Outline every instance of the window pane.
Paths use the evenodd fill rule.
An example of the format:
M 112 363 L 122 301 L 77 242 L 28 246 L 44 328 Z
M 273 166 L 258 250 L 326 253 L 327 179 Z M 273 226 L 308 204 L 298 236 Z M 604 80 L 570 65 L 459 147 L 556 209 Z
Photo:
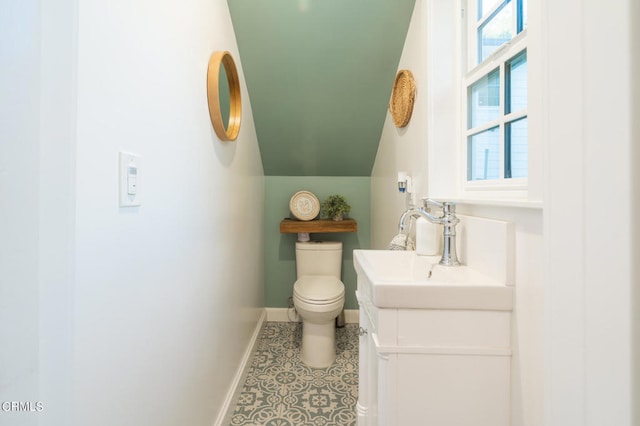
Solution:
M 468 93 L 469 117 L 468 128 L 476 127 L 482 124 L 495 119 L 499 117 L 500 111 L 500 82 L 499 69 L 496 69 L 473 84 L 469 89 Z
M 528 0 L 522 0 L 522 4 L 521 2 L 522 7 L 520 13 L 519 11 L 520 17 L 521 25 L 519 26 L 518 31 L 519 32 L 527 28 L 528 18 Z
M 527 117 L 506 124 L 505 129 L 506 136 L 505 163 L 505 178 L 526 178 L 528 174 L 528 128 Z
M 513 15 L 513 9 L 509 1 L 500 10 L 497 14 L 487 21 L 478 31 L 478 63 L 483 61 L 500 46 L 513 38 L 513 27 L 512 23 Z
M 469 137 L 468 143 L 467 180 L 477 180 L 500 179 L 500 135 L 499 128 L 496 127 Z
M 506 113 L 514 112 L 522 109 L 527 108 L 527 60 L 526 51 L 519 54 L 506 64 L 506 84 L 507 92 L 505 110 Z
M 503 0 L 478 0 L 478 19 L 480 19 L 485 16 L 486 16 L 489 11 L 499 2 Z

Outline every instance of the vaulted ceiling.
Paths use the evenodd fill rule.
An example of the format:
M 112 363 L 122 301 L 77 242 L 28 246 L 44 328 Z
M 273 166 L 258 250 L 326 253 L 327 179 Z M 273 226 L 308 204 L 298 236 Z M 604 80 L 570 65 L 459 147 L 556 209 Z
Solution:
M 252 108 L 265 174 L 271 176 L 370 176 L 387 111 L 387 106 L 408 28 L 415 0 L 227 0 L 231 15 Z

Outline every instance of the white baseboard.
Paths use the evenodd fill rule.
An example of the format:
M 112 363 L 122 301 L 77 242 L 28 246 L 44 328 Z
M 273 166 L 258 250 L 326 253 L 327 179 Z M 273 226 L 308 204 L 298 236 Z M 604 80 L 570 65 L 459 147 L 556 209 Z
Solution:
M 262 313 L 257 323 L 255 330 L 245 351 L 233 381 L 228 391 L 224 402 L 213 426 L 225 426 L 230 424 L 235 402 L 240 393 L 250 366 L 250 362 L 254 352 L 262 326 L 267 317 L 267 313 L 265 309 Z
M 293 309 L 289 308 L 270 308 L 265 308 L 266 312 L 266 321 L 271 322 L 300 322 L 301 320 L 299 316 Z M 359 310 L 355 309 L 345 309 L 345 323 L 359 323 Z
M 358 324 L 359 322 L 359 310 L 357 309 L 346 309 L 345 311 L 344 309 L 345 315 L 345 323 L 354 324 Z
M 269 307 L 265 308 L 266 314 L 266 322 L 300 322 L 301 320 L 298 314 L 291 308 L 272 308 Z

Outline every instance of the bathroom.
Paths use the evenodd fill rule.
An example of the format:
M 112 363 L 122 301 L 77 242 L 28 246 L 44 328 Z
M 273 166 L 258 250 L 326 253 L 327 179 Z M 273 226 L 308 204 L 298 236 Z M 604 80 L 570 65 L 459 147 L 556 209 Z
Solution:
M 340 16 L 359 16 L 374 6 L 404 14 L 399 43 L 394 31 L 353 26 L 369 39 L 382 31 L 388 44 L 372 46 L 391 55 L 379 66 L 413 71 L 418 90 L 411 123 L 398 130 L 385 110 L 393 79 L 388 84 L 373 150 L 364 148 L 358 134 L 346 134 L 354 143 L 337 146 L 333 162 L 357 153 L 371 168 L 353 162 L 349 173 L 338 164 L 339 173 L 312 168 L 321 155 L 310 134 L 288 134 L 288 127 L 299 123 L 280 124 L 277 135 L 264 135 L 261 119 L 281 120 L 286 109 L 258 110 L 246 81 L 251 78 L 231 14 L 244 1 L 59 0 L 55 2 L 25 1 L 1 4 L 0 29 L 2 69 L 0 173 L 0 401 L 32 402 L 35 412 L 0 411 L 0 425 L 211 425 L 219 419 L 240 364 L 266 308 L 286 307 L 285 286 L 291 286 L 293 247 L 276 230 L 289 196 L 299 188 L 317 192 L 321 196 L 343 191 L 352 204 L 360 232 L 339 237 L 351 248 L 386 248 L 409 199 L 397 191 L 397 172 L 411 173 L 417 196 L 457 200 L 460 214 L 512 222 L 515 230 L 515 282 L 511 419 L 514 426 L 607 424 L 625 426 L 639 423 L 639 357 L 638 227 L 632 219 L 640 212 L 638 189 L 639 135 L 639 31 L 640 6 L 634 1 L 529 0 L 528 48 L 531 98 L 528 110 L 531 140 L 527 195 L 481 197 L 460 192 L 461 162 L 457 145 L 458 113 L 457 58 L 460 3 L 454 0 L 378 1 L 331 1 Z M 230 50 L 239 69 L 242 97 L 242 128 L 236 142 L 220 143 L 212 129 L 207 110 L 205 84 L 208 57 L 216 50 Z M 140 207 L 118 208 L 118 154 L 121 150 L 140 154 Z M 267 171 L 275 151 L 262 151 L 268 137 L 302 144 L 311 150 L 285 167 L 299 166 L 298 171 Z M 253 19 L 276 19 L 288 3 L 309 14 L 320 0 L 274 1 L 272 13 L 256 13 Z M 316 55 L 327 68 L 359 55 L 338 49 Z M 342 271 L 348 294 L 354 290 L 355 276 L 347 249 Z M 321 125 L 340 130 L 346 121 L 360 125 L 356 111 Z M 312 99 L 339 107 L 341 94 L 314 93 Z M 357 69 L 359 78 L 348 81 L 352 86 L 365 80 L 372 69 Z M 278 51 L 262 51 L 265 63 Z M 347 308 L 354 309 L 353 293 L 347 295 Z M 300 89 L 298 80 L 290 80 L 291 91 Z

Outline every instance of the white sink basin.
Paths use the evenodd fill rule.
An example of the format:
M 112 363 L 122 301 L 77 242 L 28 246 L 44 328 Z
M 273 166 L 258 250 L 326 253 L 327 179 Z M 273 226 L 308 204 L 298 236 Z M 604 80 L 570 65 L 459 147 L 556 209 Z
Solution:
M 417 256 L 414 251 L 365 250 L 354 250 L 354 264 L 358 277 L 358 291 L 369 294 L 374 305 L 383 308 L 420 308 L 443 309 L 498 310 L 512 310 L 513 302 L 513 288 L 474 270 L 466 266 L 450 267 L 439 265 L 440 256 Z

